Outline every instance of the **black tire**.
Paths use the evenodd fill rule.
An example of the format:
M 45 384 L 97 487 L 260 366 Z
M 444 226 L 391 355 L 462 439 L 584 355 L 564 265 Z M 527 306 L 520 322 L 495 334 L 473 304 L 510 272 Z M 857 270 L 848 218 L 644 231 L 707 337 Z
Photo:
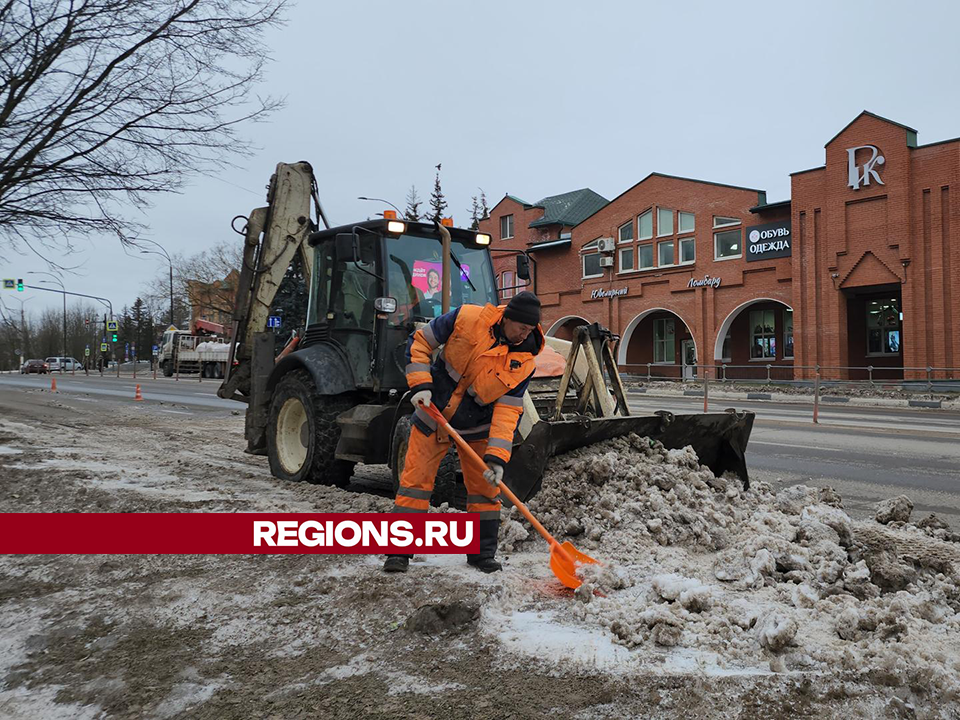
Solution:
M 174 369 L 170 361 L 164 361 L 162 364 L 162 369 L 164 377 L 172 377 L 174 373 Z
M 340 435 L 340 427 L 336 421 L 338 416 L 357 403 L 345 396 L 322 396 L 317 394 L 313 380 L 308 370 L 292 370 L 282 377 L 273 393 L 266 434 L 268 456 L 271 472 L 277 478 L 293 481 L 344 487 L 348 485 L 354 469 L 355 462 L 335 459 L 335 453 Z M 296 443 L 288 443 L 289 435 L 283 439 L 279 438 L 280 426 L 297 424 L 298 405 L 303 410 L 305 427 L 300 437 L 300 448 L 306 449 L 301 458 L 296 452 Z M 280 417 L 288 401 L 293 401 L 286 412 L 286 417 Z
M 459 457 L 451 442 L 451 447 L 441 462 L 435 481 L 434 490 L 431 497 L 431 505 L 438 506 L 446 501 L 451 507 L 466 510 L 466 490 L 461 478 Z M 403 471 L 410 433 L 420 431 L 413 429 L 412 415 L 406 415 L 399 419 L 395 428 L 391 448 L 391 463 L 394 495 L 400 485 L 400 477 Z

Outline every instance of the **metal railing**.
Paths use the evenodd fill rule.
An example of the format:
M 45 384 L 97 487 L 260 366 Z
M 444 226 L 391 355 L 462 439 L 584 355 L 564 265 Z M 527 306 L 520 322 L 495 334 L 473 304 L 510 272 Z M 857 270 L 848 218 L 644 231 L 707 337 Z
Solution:
M 691 382 L 699 384 L 707 377 L 711 382 L 754 384 L 780 384 L 812 387 L 817 378 L 826 385 L 837 385 L 923 387 L 931 391 L 938 385 L 947 391 L 960 392 L 960 367 L 940 367 L 884 366 L 878 365 L 848 366 L 798 365 L 755 362 L 739 366 L 731 363 L 689 365 L 648 363 L 640 364 L 625 364 L 620 366 L 621 374 L 649 382 L 660 381 Z

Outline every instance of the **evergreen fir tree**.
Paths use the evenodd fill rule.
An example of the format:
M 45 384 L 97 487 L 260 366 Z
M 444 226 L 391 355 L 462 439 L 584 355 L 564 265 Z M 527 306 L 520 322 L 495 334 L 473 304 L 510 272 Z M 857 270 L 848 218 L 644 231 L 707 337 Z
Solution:
M 433 191 L 430 198 L 431 220 L 434 222 L 439 223 L 444 216 L 444 212 L 448 206 L 442 191 L 439 174 L 441 167 L 441 163 L 436 166 L 437 172 L 435 178 L 435 183 Z
M 280 350 L 289 338 L 292 331 L 296 329 L 301 331 L 305 328 L 308 297 L 307 282 L 300 253 L 294 255 L 287 272 L 281 282 L 274 299 L 270 314 L 281 316 L 281 327 L 273 329 L 277 340 L 277 350 Z
M 482 188 L 480 188 L 481 192 L 480 197 L 480 219 L 485 220 L 489 218 L 489 209 L 485 193 Z
M 407 204 L 404 213 L 404 219 L 411 221 L 420 221 L 420 206 L 422 202 L 416 190 L 415 185 L 411 185 L 410 190 L 406 197 Z
M 471 220 L 470 229 L 475 231 L 479 229 L 480 212 L 481 212 L 477 196 L 475 194 L 472 198 L 472 203 L 470 212 Z

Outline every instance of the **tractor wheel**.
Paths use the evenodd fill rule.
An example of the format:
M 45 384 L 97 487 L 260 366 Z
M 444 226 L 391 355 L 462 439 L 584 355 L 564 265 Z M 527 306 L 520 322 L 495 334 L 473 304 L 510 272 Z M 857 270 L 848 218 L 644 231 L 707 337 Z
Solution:
M 271 403 L 267 431 L 267 452 L 272 475 L 281 479 L 344 487 L 349 484 L 355 463 L 334 458 L 341 431 L 335 418 L 356 404 L 347 397 L 318 395 L 310 373 L 305 370 L 295 370 L 282 377 L 275 390 Z
M 163 375 L 168 378 L 173 376 L 174 372 L 173 364 L 169 361 L 164 361 L 162 365 Z
M 451 446 L 441 463 L 437 473 L 430 504 L 438 506 L 446 501 L 451 507 L 466 510 L 466 490 L 460 478 L 459 458 L 451 442 Z M 394 432 L 391 463 L 394 495 L 399 487 L 411 432 L 420 432 L 413 429 L 412 415 L 406 415 L 397 422 Z

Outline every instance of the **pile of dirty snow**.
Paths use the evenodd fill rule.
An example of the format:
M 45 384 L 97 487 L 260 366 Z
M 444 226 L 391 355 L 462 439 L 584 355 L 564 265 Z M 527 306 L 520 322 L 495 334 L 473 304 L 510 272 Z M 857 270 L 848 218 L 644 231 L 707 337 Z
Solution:
M 905 496 L 880 503 L 875 521 L 853 522 L 834 490 L 794 486 L 775 494 L 766 483 L 755 483 L 746 491 L 735 476 L 716 477 L 699 463 L 693 449 L 670 450 L 647 438 L 632 435 L 597 444 L 553 459 L 545 472 L 542 490 L 528 505 L 552 534 L 605 564 L 580 568 L 583 584 L 564 616 L 583 626 L 599 626 L 643 665 L 663 663 L 664 652 L 684 651 L 710 658 L 718 674 L 733 672 L 811 672 L 815 675 L 846 671 L 861 675 L 867 682 L 895 688 L 912 697 L 956 702 L 960 693 L 960 540 L 935 514 L 911 524 L 912 503 Z M 511 511 L 501 529 L 501 551 L 544 551 L 544 543 Z

